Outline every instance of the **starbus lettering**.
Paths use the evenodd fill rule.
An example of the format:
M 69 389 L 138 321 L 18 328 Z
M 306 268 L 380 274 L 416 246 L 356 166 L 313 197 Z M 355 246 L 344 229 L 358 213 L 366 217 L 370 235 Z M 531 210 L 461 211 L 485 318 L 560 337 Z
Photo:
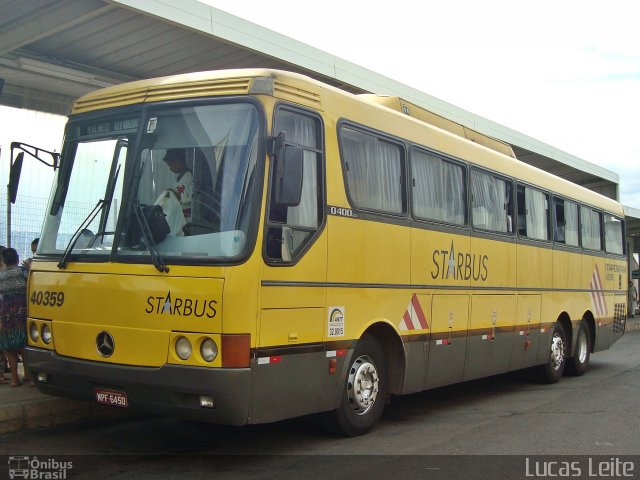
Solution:
M 176 297 L 172 298 L 170 291 L 164 296 L 149 296 L 147 299 L 147 306 L 145 310 L 146 314 L 152 314 L 178 316 L 194 316 L 198 318 L 204 317 L 213 318 L 217 315 L 216 305 L 218 301 L 210 299 L 196 299 Z
M 488 277 L 488 255 L 479 255 L 461 252 L 456 252 L 453 241 L 451 242 L 450 250 L 434 250 L 432 255 L 433 263 L 431 274 L 432 279 L 445 279 L 463 280 L 486 281 Z

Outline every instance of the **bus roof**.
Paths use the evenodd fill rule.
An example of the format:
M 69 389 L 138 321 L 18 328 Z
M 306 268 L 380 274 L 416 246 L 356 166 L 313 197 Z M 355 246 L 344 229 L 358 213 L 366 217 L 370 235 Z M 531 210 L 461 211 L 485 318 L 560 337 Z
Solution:
M 376 103 L 380 104 L 397 111 L 418 119 L 464 138 L 485 146 L 513 158 L 517 158 L 512 148 L 509 144 L 483 134 L 414 104 L 397 96 L 366 94 L 361 94 L 357 97 Z
M 271 69 L 234 69 L 190 73 L 154 78 L 126 83 L 93 91 L 78 99 L 73 107 L 72 115 L 105 108 L 144 103 L 210 96 L 231 95 L 264 94 L 301 104 L 321 111 L 325 109 L 326 97 L 332 97 L 332 105 L 338 105 L 341 100 L 356 104 L 368 111 L 373 108 L 384 114 L 399 116 L 397 124 L 403 126 L 390 133 L 400 135 L 418 144 L 428 146 L 432 143 L 423 141 L 425 125 L 430 131 L 430 135 L 441 138 L 435 144 L 446 148 L 433 148 L 443 153 L 496 171 L 550 191 L 566 196 L 624 217 L 623 208 L 616 201 L 518 160 L 510 145 L 472 130 L 395 96 L 365 94 L 355 95 L 301 74 Z M 353 121 L 361 121 L 372 118 L 368 115 L 359 120 L 357 113 Z M 379 125 L 391 125 L 383 121 Z M 449 141 L 444 140 L 443 136 L 449 137 Z

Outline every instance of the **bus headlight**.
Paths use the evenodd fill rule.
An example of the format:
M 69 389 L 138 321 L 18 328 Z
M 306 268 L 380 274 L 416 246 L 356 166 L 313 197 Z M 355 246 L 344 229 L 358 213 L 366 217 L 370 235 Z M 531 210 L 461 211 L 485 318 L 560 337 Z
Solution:
M 31 322 L 29 328 L 29 333 L 30 337 L 33 342 L 37 342 L 39 339 L 39 333 L 37 324 L 35 322 Z
M 46 323 L 42 325 L 41 330 L 41 337 L 44 343 L 48 345 L 51 342 L 52 338 L 52 333 L 50 325 Z
M 215 342 L 212 339 L 208 338 L 201 343 L 200 350 L 201 355 L 204 360 L 208 362 L 212 362 L 217 356 L 218 352 L 218 348 Z
M 182 336 L 177 339 L 175 346 L 176 353 L 178 357 L 182 360 L 187 360 L 191 357 L 192 351 L 192 347 L 190 341 L 185 337 Z

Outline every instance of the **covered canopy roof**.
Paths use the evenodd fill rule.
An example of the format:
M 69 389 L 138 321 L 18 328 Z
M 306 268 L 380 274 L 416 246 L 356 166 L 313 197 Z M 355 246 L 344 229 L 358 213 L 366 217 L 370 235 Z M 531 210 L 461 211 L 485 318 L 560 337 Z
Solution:
M 619 177 L 616 173 L 576 157 L 551 146 L 340 58 L 194 0 L 167 2 L 158 0 L 0 0 L 0 75 L 5 81 L 0 103 L 9 106 L 68 115 L 74 99 L 94 89 L 131 80 L 195 71 L 252 67 L 276 68 L 302 73 L 351 92 L 396 95 L 450 120 L 511 145 L 517 157 L 521 160 L 613 198 L 618 198 Z

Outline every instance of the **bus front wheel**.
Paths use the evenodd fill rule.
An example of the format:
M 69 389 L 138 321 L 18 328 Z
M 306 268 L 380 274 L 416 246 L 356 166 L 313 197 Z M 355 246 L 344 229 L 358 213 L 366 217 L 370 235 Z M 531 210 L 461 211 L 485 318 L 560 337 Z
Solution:
M 546 363 L 539 367 L 538 372 L 540 381 L 544 383 L 557 383 L 562 376 L 566 362 L 566 347 L 567 349 L 566 334 L 564 328 L 560 322 L 556 322 L 553 328 L 549 350 L 549 354 Z
M 365 335 L 357 343 L 347 375 L 343 390 L 340 406 L 333 412 L 330 421 L 331 430 L 350 436 L 356 436 L 364 434 L 374 426 L 381 416 L 385 405 L 388 387 L 387 367 L 383 349 L 375 338 L 369 335 Z
M 567 373 L 574 376 L 581 376 L 587 371 L 589 363 L 591 346 L 591 334 L 586 322 L 583 320 L 579 323 L 574 352 L 574 356 L 567 361 Z

